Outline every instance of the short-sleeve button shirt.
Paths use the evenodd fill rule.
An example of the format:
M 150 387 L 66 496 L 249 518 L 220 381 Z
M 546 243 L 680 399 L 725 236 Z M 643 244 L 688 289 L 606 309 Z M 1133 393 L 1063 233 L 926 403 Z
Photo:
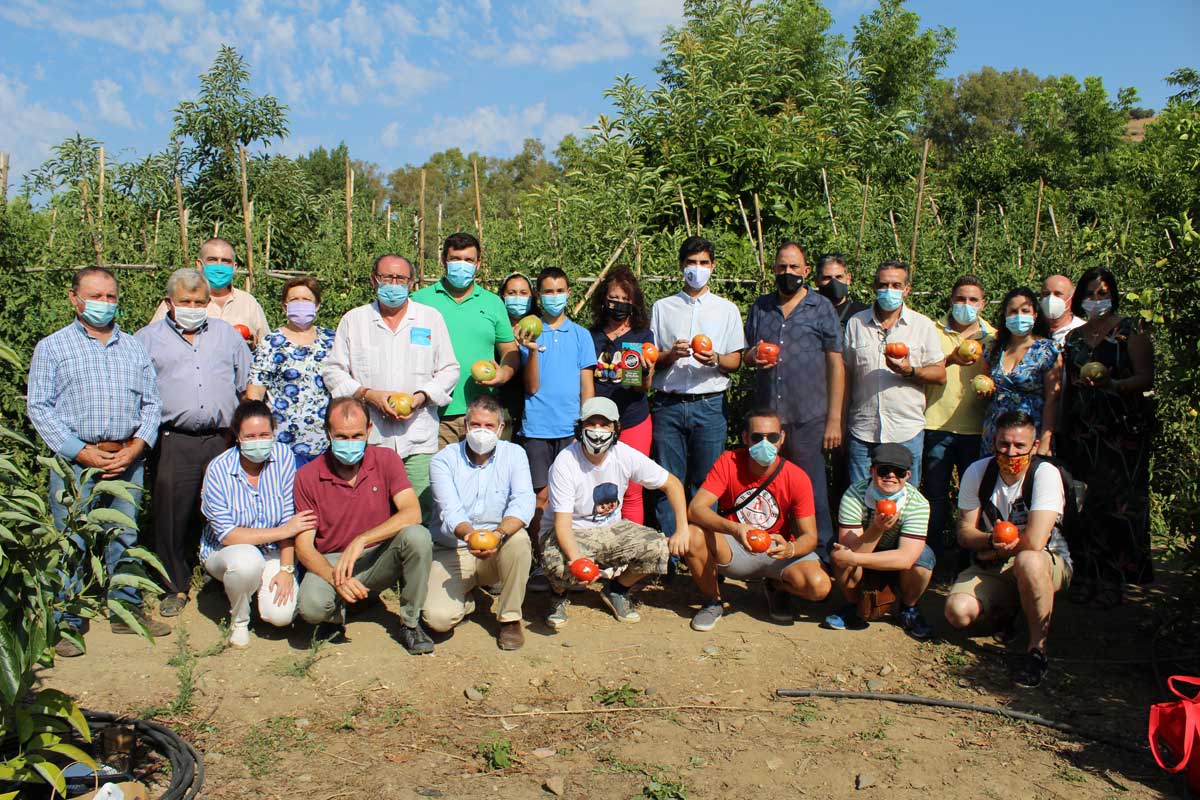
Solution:
M 842 329 L 832 304 L 825 298 L 812 291 L 808 291 L 786 318 L 783 314 L 777 293 L 762 296 L 751 306 L 745 326 L 745 341 L 750 348 L 762 340 L 780 345 L 780 356 L 776 366 L 757 370 L 755 377 L 755 405 L 768 407 L 778 411 L 784 424 L 798 424 L 826 418 L 828 404 L 826 353 L 843 351 Z

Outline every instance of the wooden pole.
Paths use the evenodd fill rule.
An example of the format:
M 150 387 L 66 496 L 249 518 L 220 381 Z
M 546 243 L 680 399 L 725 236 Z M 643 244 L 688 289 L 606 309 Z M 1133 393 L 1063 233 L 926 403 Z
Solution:
M 264 274 L 268 272 L 270 268 L 271 240 L 272 228 L 272 215 L 268 214 L 267 219 L 265 241 L 264 264 L 263 266 Z
M 898 236 L 898 230 L 894 214 L 894 210 L 889 209 L 889 216 L 893 232 L 897 259 L 902 258 L 902 252 L 900 242 Z
M 0 206 L 6 206 L 7 202 L 7 194 L 10 157 L 8 153 L 4 152 L 0 152 Z
M 51 209 L 52 210 L 50 231 L 48 239 L 48 249 L 52 249 L 54 244 L 56 229 L 57 211 L 57 207 Z M 1168 237 L 1168 241 L 1170 241 L 1169 236 Z
M 392 210 L 389 204 L 386 210 L 385 235 L 386 240 L 390 242 L 391 234 Z
M 187 259 L 190 254 L 187 235 L 190 224 L 190 209 L 184 208 L 182 211 L 181 221 L 182 235 L 182 245 L 184 253 L 184 267 L 188 266 Z
M 425 240 L 426 192 L 426 172 L 423 167 L 420 171 L 419 212 L 418 247 L 418 270 L 419 280 L 424 281 L 424 264 L 426 247 Z
M 868 210 L 868 196 L 870 180 L 870 176 L 868 172 L 863 188 L 862 210 L 860 220 L 860 225 L 854 265 L 851 269 L 857 269 L 861 256 L 865 234 L 865 230 Z
M 753 251 L 760 267 L 760 270 L 765 278 L 766 272 L 765 265 L 762 259 L 758 254 L 759 250 L 753 234 L 743 202 L 739 194 L 737 201 L 746 232 L 752 246 Z
M 759 262 L 765 264 L 765 252 L 763 231 L 761 209 L 758 194 L 754 192 L 753 197 L 755 209 L 757 234 L 759 249 Z
M 1040 231 L 1040 218 L 1043 200 L 1044 190 L 1044 179 L 1039 177 L 1039 188 L 1036 207 L 1033 240 L 1031 251 L 1036 257 Z
M 926 139 L 924 143 L 922 160 L 918 183 L 913 233 L 910 254 L 909 271 L 910 279 L 915 267 L 920 221 L 922 210 L 927 158 L 930 147 L 930 140 Z
M 974 232 L 972 258 L 972 268 L 976 268 L 978 261 L 978 250 L 981 214 L 981 200 L 977 199 L 976 204 L 974 222 Z
M 1048 204 L 1048 210 L 1056 240 L 1060 240 L 1060 235 L 1053 204 Z
M 161 219 L 161 209 L 156 210 L 154 231 L 152 245 L 152 250 L 156 252 L 158 243 L 160 223 Z
M 480 242 L 482 247 L 483 241 L 483 223 L 481 207 L 481 199 L 477 158 L 472 155 L 472 163 L 474 182 L 475 212 L 475 225 Z
M 998 208 L 1002 223 L 1003 229 L 1007 243 L 1011 245 L 1011 241 L 1004 208 L 1002 204 L 998 204 Z
M 687 206 L 682 187 L 680 184 L 677 188 L 678 188 L 680 202 L 683 215 L 685 222 L 685 226 L 689 237 L 692 236 L 692 229 Z
M 636 236 L 634 241 L 635 247 L 635 275 L 640 279 L 642 276 L 642 248 L 640 240 L 640 236 Z
M 1164 228 L 1164 234 L 1168 242 L 1169 249 L 1173 251 L 1175 250 L 1175 246 L 1173 242 L 1172 238 L 1168 230 Z
M 183 205 L 182 198 L 181 180 L 178 174 L 175 176 L 174 183 L 180 231 L 182 266 L 187 266 L 188 253 L 187 234 L 187 224 L 186 211 Z
M 220 230 L 221 222 L 222 221 L 218 220 L 214 222 L 213 229 L 212 237 L 216 237 L 219 236 Z M 243 208 L 243 214 L 245 211 L 244 206 Z
M 520 206 L 518 205 L 515 210 L 516 212 L 516 218 L 519 238 L 521 242 L 524 242 L 524 235 L 523 218 Z
M 104 236 L 104 196 L 106 171 L 105 166 L 105 151 L 102 145 L 98 151 L 97 216 L 97 236 L 100 250 L 97 264 L 103 264 Z
M 101 266 L 103 261 L 102 254 L 102 250 L 94 224 L 94 218 L 91 205 L 89 201 L 89 195 L 88 182 L 85 180 L 80 182 L 80 185 L 87 226 L 92 240 L 93 248 L 95 255 L 95 262 L 97 266 Z
M 696 230 L 696 236 L 703 236 L 702 227 L 699 208 L 698 207 L 694 209 L 695 216 Z
M 439 203 L 437 206 L 437 240 L 439 243 L 443 241 L 442 233 L 443 225 L 443 204 Z
M 347 273 L 348 280 L 352 279 L 352 209 L 353 187 L 353 171 L 348 155 L 345 160 L 345 242 Z
M 831 199 L 828 184 L 826 170 L 823 166 L 821 170 L 824 193 L 827 204 L 827 208 L 832 227 L 833 235 L 838 237 L 838 230 L 832 207 Z
M 246 256 L 247 275 L 246 280 L 246 291 L 253 291 L 254 280 L 253 242 L 251 229 L 252 209 L 248 196 L 248 183 L 246 159 L 246 152 L 244 147 L 239 144 L 239 153 L 241 188 L 241 198 Z
M 634 234 L 630 233 L 625 237 L 612 254 L 607 261 L 605 265 L 596 278 L 574 308 L 572 314 L 576 316 L 585 305 L 600 284 L 607 273 L 613 266 Z

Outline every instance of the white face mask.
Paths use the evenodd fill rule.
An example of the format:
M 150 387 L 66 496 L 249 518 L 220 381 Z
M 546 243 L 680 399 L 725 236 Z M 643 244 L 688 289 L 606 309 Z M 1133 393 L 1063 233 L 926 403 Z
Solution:
M 605 428 L 588 428 L 583 431 L 581 441 L 585 450 L 592 455 L 600 455 L 607 451 L 616 440 L 616 434 L 614 430 Z
M 1054 294 L 1050 294 L 1043 298 L 1040 302 L 1041 309 L 1047 318 L 1051 320 L 1058 320 L 1065 314 L 1067 307 L 1066 301 Z
M 499 436 L 498 432 L 490 429 L 479 427 L 481 428 L 473 428 L 468 430 L 465 437 L 467 445 L 472 451 L 480 455 L 485 455 L 490 453 L 496 448 Z
M 1111 299 L 1095 300 L 1087 299 L 1082 302 L 1083 309 L 1089 319 L 1093 319 L 1107 313 L 1111 310 L 1112 304 Z
M 198 329 L 206 322 L 208 315 L 207 307 L 185 307 L 175 306 L 174 310 L 175 322 L 186 331 L 193 331 Z
M 712 268 L 697 266 L 689 266 L 684 269 L 684 276 L 686 284 L 693 289 L 699 289 L 705 287 L 712 273 Z

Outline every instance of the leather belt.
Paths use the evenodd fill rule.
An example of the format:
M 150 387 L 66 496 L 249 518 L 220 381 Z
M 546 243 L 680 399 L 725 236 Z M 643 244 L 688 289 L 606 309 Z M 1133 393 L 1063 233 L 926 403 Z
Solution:
M 725 395 L 722 391 L 695 394 L 668 392 L 664 392 L 657 393 L 656 397 L 661 397 L 665 399 L 687 402 L 692 402 L 718 396 Z
M 119 452 L 124 448 L 132 444 L 135 437 L 124 441 L 106 441 L 96 442 L 93 446 L 106 453 L 115 453 Z

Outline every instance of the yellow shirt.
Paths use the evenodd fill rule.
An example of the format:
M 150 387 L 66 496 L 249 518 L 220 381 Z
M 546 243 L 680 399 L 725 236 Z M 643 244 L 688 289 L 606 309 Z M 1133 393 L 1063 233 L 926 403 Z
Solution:
M 925 428 L 959 434 L 982 434 L 982 421 L 989 401 L 979 399 L 971 385 L 972 378 L 983 373 L 984 360 L 980 358 L 973 364 L 966 366 L 946 364 L 946 381 L 944 385 L 930 384 L 925 387 L 926 396 Z M 941 347 L 944 355 L 949 355 L 964 341 L 964 337 L 951 326 L 951 319 L 949 314 L 939 323 L 938 330 Z M 986 352 L 992 343 L 996 331 L 986 321 L 979 319 L 980 329 L 971 338 L 979 341 Z

